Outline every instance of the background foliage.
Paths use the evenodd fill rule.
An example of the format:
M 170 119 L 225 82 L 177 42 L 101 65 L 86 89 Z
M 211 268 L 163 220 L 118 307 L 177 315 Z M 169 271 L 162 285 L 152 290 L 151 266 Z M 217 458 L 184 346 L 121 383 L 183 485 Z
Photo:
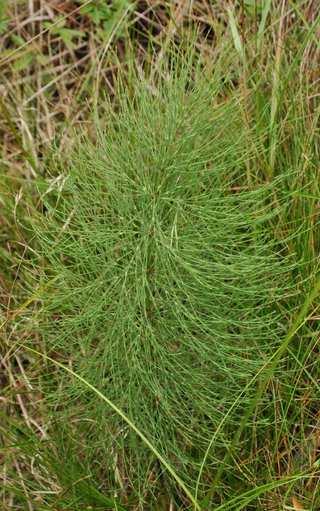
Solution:
M 269 225 L 269 238 L 285 245 L 286 251 L 300 263 L 292 274 L 291 298 L 280 304 L 284 344 L 281 354 L 281 371 L 270 369 L 261 380 L 251 414 L 243 416 L 239 435 L 236 430 L 222 449 L 221 456 L 225 461 L 215 475 L 212 489 L 200 503 L 203 509 L 316 509 L 320 507 L 318 485 L 319 415 L 319 307 L 317 288 L 319 237 L 319 48 L 319 9 L 315 1 L 242 1 L 238 2 L 182 1 L 69 1 L 13 1 L 0 3 L 1 86 L 0 105 L 1 184 L 0 250 L 1 264 L 0 289 L 2 334 L 1 349 L 1 496 L 3 509 L 167 509 L 189 509 L 190 502 L 183 493 L 177 493 L 150 468 L 147 480 L 142 474 L 140 490 L 134 496 L 123 489 L 118 495 L 107 496 L 97 477 L 65 440 L 58 418 L 64 414 L 49 412 L 47 398 L 37 386 L 38 377 L 58 372 L 51 363 L 20 347 L 20 343 L 30 342 L 30 317 L 36 319 L 31 345 L 46 351 L 37 330 L 37 315 L 40 293 L 34 292 L 34 272 L 30 269 L 35 258 L 31 225 L 36 225 L 43 206 L 43 189 L 35 184 L 44 179 L 54 192 L 64 189 L 64 173 L 80 132 L 95 144 L 97 138 L 96 123 L 103 129 L 110 125 L 110 99 L 115 105 L 117 76 L 129 84 L 132 59 L 141 76 L 154 73 L 154 88 L 164 54 L 172 42 L 182 46 L 191 29 L 197 28 L 195 48 L 219 78 L 219 102 L 225 104 L 231 101 L 240 105 L 241 147 L 255 156 L 242 159 L 244 167 L 233 184 L 236 188 L 247 193 L 280 177 L 277 199 L 290 198 Z M 47 448 L 49 430 L 56 432 L 54 447 Z M 114 476 L 121 482 L 121 470 L 116 466 Z M 259 426 L 264 423 L 263 435 L 259 435 Z

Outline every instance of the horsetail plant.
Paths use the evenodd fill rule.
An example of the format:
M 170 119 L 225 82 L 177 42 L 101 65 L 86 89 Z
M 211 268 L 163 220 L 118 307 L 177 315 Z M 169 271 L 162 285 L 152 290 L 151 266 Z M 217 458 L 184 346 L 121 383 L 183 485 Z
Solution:
M 137 501 L 150 503 L 165 488 L 171 487 L 178 503 L 185 504 L 185 496 L 174 477 L 128 424 L 133 423 L 193 493 L 201 466 L 200 496 L 205 494 L 243 413 L 254 396 L 255 386 L 250 387 L 224 423 L 208 454 L 207 449 L 214 432 L 237 397 L 276 348 L 283 333 L 280 313 L 276 303 L 289 289 L 287 277 L 291 265 L 283 253 L 283 246 L 269 236 L 268 225 L 281 206 L 275 198 L 276 181 L 256 188 L 242 185 L 249 164 L 258 166 L 264 152 L 263 140 L 244 127 L 241 106 L 235 101 L 224 99 L 221 84 L 214 73 L 200 66 L 161 66 L 157 77 L 137 78 L 132 72 L 130 82 L 117 88 L 116 108 L 110 106 L 106 128 L 99 129 L 95 143 L 83 139 L 72 156 L 60 188 L 49 185 L 42 194 L 44 210 L 35 229 L 36 249 L 39 256 L 33 271 L 43 291 L 36 324 L 48 355 L 59 362 L 60 366 L 41 378 L 42 389 L 54 411 L 53 429 L 60 440 L 59 458 L 76 459 L 81 469 L 74 476 L 77 480 L 88 473 L 105 496 L 120 495 L 126 507 Z M 106 406 L 80 379 L 87 381 L 115 404 L 115 409 Z M 62 363 L 78 374 L 79 380 L 60 368 Z M 117 413 L 116 407 L 128 418 L 127 422 Z

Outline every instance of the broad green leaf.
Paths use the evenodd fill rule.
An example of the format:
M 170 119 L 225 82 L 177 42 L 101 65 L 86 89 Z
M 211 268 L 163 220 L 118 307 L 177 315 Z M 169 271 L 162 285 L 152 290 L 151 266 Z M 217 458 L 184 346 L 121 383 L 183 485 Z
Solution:
M 13 66 L 12 66 L 15 71 L 22 71 L 26 69 L 30 66 L 34 59 L 34 56 L 32 52 L 27 52 L 21 56 L 14 62 Z

